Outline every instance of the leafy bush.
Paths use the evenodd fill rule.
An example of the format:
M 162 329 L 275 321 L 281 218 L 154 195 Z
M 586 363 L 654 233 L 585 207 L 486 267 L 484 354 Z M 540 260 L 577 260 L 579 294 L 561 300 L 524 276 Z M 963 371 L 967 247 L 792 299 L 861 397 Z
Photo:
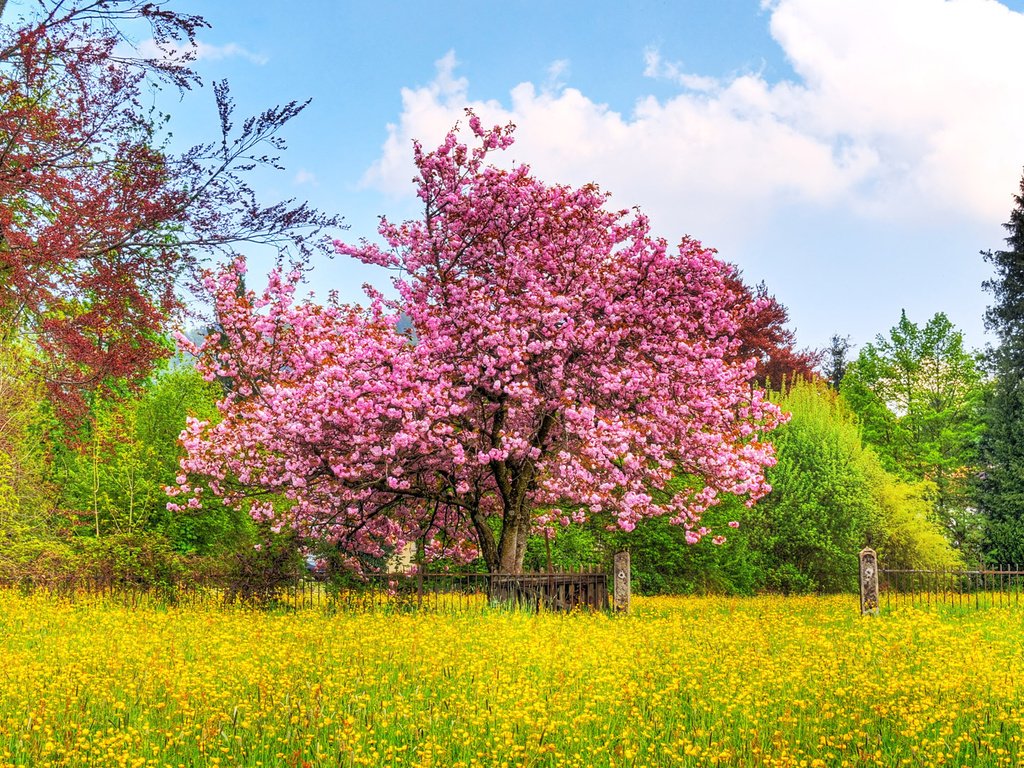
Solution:
M 95 539 L 84 539 L 81 561 L 81 573 L 101 583 L 137 586 L 143 588 L 170 589 L 179 584 L 190 572 L 189 564 L 173 547 L 166 537 L 154 532 L 138 533 L 117 534 Z
M 873 450 L 864 446 L 858 424 L 843 399 L 820 383 L 798 383 L 781 400 L 782 407 L 792 415 L 791 420 L 772 435 L 778 462 L 767 474 L 774 490 L 751 511 L 751 547 L 764 555 L 764 588 L 786 592 L 855 590 L 857 586 L 857 552 L 870 542 L 876 544 L 883 558 L 891 558 L 908 567 L 939 567 L 956 563 L 958 558 L 930 513 L 924 485 L 905 483 L 885 471 Z
M 219 573 L 212 574 L 226 587 L 228 599 L 267 605 L 271 604 L 277 600 L 282 590 L 294 584 L 307 569 L 296 537 L 290 532 L 278 534 L 265 532 L 255 544 L 242 545 L 214 560 L 220 566 Z

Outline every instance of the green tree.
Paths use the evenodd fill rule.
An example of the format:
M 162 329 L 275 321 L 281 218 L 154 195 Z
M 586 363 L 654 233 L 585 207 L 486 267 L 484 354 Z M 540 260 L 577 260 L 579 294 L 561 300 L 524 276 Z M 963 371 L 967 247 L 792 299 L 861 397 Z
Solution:
M 1006 250 L 983 252 L 985 259 L 994 266 L 995 276 L 984 284 L 993 296 L 994 302 L 986 311 L 986 328 L 995 332 L 999 343 L 990 352 L 988 361 L 995 380 L 985 406 L 985 429 L 980 448 L 982 470 L 978 485 L 978 505 L 985 519 L 985 548 L 987 557 L 993 562 L 1024 563 L 1024 178 L 1018 194 L 1014 195 L 1014 207 L 1004 228 L 1008 231 Z
M 877 461 L 865 461 L 864 466 L 876 512 L 874 525 L 869 531 L 869 544 L 875 548 L 882 563 L 910 569 L 931 569 L 956 567 L 963 564 L 963 552 L 952 549 L 943 529 L 937 521 L 933 510 L 934 487 L 928 482 L 909 483 L 901 481 L 883 469 Z
M 746 522 L 753 530 L 751 546 L 764 555 L 766 586 L 785 591 L 839 591 L 852 588 L 856 578 L 856 554 L 864 545 L 875 514 L 868 481 L 863 468 L 865 452 L 857 426 L 834 391 L 818 384 L 798 383 L 779 402 L 792 418 L 772 436 L 778 463 L 766 474 L 773 491 L 752 510 Z
M 61 478 L 64 505 L 77 513 L 83 532 L 97 538 L 111 534 L 130 535 L 154 531 L 167 537 L 178 551 L 204 553 L 233 544 L 248 533 L 252 525 L 243 515 L 212 499 L 199 510 L 172 514 L 167 511 L 164 487 L 175 483 L 182 450 L 177 440 L 189 415 L 208 420 L 218 418 L 214 403 L 220 392 L 216 385 L 204 381 L 191 366 L 159 371 L 139 393 L 119 400 L 100 400 L 93 404 L 86 432 L 73 449 L 65 453 Z
M 909 481 L 927 481 L 933 485 L 935 511 L 955 546 L 971 548 L 978 538 L 978 516 L 973 506 L 970 482 L 978 464 L 977 447 L 982 429 L 983 373 L 979 356 L 964 349 L 963 338 L 944 313 L 938 313 L 922 327 L 910 321 L 904 312 L 887 337 L 879 334 L 875 342 L 864 346 L 857 359 L 850 366 L 843 383 L 843 394 L 862 424 L 864 439 L 875 448 L 886 469 Z

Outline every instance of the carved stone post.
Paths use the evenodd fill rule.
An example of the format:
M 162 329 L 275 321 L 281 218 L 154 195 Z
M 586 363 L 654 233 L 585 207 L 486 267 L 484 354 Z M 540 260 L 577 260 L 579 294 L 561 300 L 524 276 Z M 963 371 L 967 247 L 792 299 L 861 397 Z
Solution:
M 879 607 L 878 572 L 876 552 L 870 548 L 865 548 L 859 553 L 860 567 L 860 581 L 861 615 L 878 615 Z
M 613 593 L 613 607 L 616 612 L 629 612 L 631 596 L 631 582 L 630 555 L 627 550 L 614 554 Z

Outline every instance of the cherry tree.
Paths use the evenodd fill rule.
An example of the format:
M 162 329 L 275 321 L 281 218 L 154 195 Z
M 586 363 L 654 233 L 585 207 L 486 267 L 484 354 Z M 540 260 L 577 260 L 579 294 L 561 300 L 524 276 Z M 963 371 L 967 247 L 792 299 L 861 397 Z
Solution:
M 505 170 L 488 163 L 488 156 L 512 144 L 512 126 L 485 130 L 476 116 L 468 113 L 475 146 L 461 144 L 454 129 L 434 152 L 414 148 L 423 218 L 397 225 L 381 220 L 382 245 L 335 243 L 338 253 L 395 270 L 396 299 L 370 290 L 367 309 L 297 299 L 300 272 L 274 272 L 261 295 L 244 288 L 242 259 L 207 278 L 220 330 L 192 349 L 204 374 L 226 386 L 219 423 L 191 420 L 182 436 L 187 451 L 172 507 L 202 505 L 202 481 L 232 503 L 248 505 L 253 516 L 337 542 L 347 552 L 381 555 L 411 540 L 423 541 L 428 556 L 482 557 L 491 571 L 520 572 L 530 531 L 585 520 L 589 513 L 608 511 L 626 531 L 646 516 L 665 515 L 686 528 L 692 543 L 708 533 L 699 516 L 724 493 L 741 494 L 752 502 L 768 491 L 761 471 L 774 460 L 763 435 L 780 421 L 779 410 L 748 385 L 756 361 L 735 362 L 738 297 L 729 286 L 731 269 L 695 240 L 684 238 L 674 253 L 651 233 L 643 214 L 608 209 L 607 195 L 591 184 L 576 188 L 542 183 L 525 164 Z M 669 480 L 682 474 L 693 480 L 676 494 L 664 492 Z

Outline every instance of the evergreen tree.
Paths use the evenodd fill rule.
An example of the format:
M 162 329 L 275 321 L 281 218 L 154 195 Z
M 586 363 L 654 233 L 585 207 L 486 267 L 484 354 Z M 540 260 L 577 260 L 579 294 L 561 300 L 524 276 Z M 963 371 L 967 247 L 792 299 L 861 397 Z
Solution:
M 982 472 L 979 479 L 978 498 L 980 508 L 986 518 L 986 546 L 988 558 L 994 562 L 1024 563 L 1024 178 L 1019 193 L 1014 196 L 1015 205 L 1005 226 L 1007 250 L 983 252 L 985 259 L 994 266 L 995 275 L 983 285 L 993 294 L 994 302 L 986 312 L 986 327 L 997 335 L 999 345 L 990 352 L 989 361 L 995 380 L 986 408 L 986 431 L 981 443 Z
M 829 347 L 824 353 L 825 360 L 823 372 L 828 383 L 833 390 L 839 390 L 847 369 L 850 344 L 849 336 L 844 337 L 834 334 L 831 338 Z

